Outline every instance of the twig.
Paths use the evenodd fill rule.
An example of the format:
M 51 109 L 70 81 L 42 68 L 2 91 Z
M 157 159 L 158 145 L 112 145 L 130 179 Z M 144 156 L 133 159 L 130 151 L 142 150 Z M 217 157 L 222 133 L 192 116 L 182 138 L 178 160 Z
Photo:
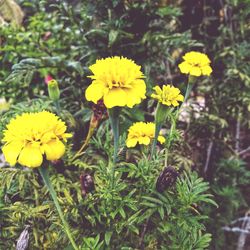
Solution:
M 240 150 L 240 128 L 241 124 L 240 121 L 240 117 L 238 117 L 236 125 L 236 136 L 235 140 L 236 138 L 235 147 L 235 151 L 238 153 Z
M 237 222 L 241 222 L 247 220 L 245 219 L 250 220 L 250 216 L 247 217 L 247 216 L 244 217 L 242 217 L 235 220 L 230 223 L 231 224 L 236 224 Z
M 250 151 L 250 145 L 249 147 L 239 152 L 238 153 L 239 157 L 241 155 L 243 155 L 249 151 Z
M 245 215 L 245 219 L 242 224 L 242 231 L 239 236 L 237 246 L 237 250 L 244 250 L 245 243 L 247 238 L 247 234 L 250 234 L 250 230 L 249 232 L 250 226 L 249 214 L 249 210 Z M 249 233 L 244 233 L 244 231 L 246 231 Z
M 167 76 L 169 79 L 171 83 L 173 78 L 172 76 L 169 61 L 168 63 L 168 59 L 166 62 L 166 66 Z
M 212 150 L 214 142 L 212 141 L 211 140 L 207 149 L 207 153 L 206 162 L 204 168 L 204 174 L 206 174 L 209 166 L 211 155 Z
M 150 218 L 151 217 L 149 217 L 144 225 L 143 230 L 141 234 L 140 241 L 139 246 L 140 244 L 140 249 L 143 250 L 144 250 L 145 246 L 144 245 L 144 239 L 148 226 Z
M 250 234 L 250 231 L 242 229 L 238 227 L 233 227 L 233 228 L 226 226 L 227 227 L 222 227 L 222 228 L 224 231 L 235 232 L 243 234 L 245 237 L 246 234 Z M 241 249 L 243 250 L 244 249 L 240 248 Z M 239 250 L 239 248 L 237 249 L 238 250 Z

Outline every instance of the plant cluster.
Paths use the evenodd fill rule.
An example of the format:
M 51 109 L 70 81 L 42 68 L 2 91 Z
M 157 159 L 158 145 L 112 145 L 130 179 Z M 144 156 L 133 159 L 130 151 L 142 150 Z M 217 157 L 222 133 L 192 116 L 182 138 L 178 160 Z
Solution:
M 246 20 L 249 7 L 247 0 L 205 1 L 201 6 L 200 1 L 125 1 L 121 0 L 101 1 L 52 1 L 22 0 L 18 1 L 25 15 L 21 26 L 22 14 L 13 1 L 4 0 L 10 8 L 5 17 L 9 22 L 0 27 L 0 96 L 4 98 L 0 104 L 0 138 L 7 161 L 12 164 L 19 162 L 15 167 L 8 165 L 1 156 L 0 169 L 0 249 L 14 249 L 17 244 L 29 244 L 30 249 L 184 249 L 207 249 L 211 240 L 211 249 L 235 249 L 240 233 L 231 231 L 232 221 L 247 215 L 249 204 L 248 134 L 249 130 L 249 65 L 248 24 Z M 19 137 L 15 142 L 20 148 L 11 147 L 12 138 L 4 132 L 19 117 L 41 114 L 45 111 L 57 119 L 53 126 L 54 118 L 45 118 L 13 130 L 13 136 L 25 126 L 33 135 L 23 145 Z M 57 122 L 67 127 L 66 138 L 62 136 L 65 130 L 55 133 Z M 219 208 L 215 208 L 208 183 L 198 176 L 203 176 L 209 182 Z M 51 130 L 42 137 L 43 126 L 47 121 Z M 211 66 L 207 56 L 197 51 L 206 52 L 212 60 Z M 18 17 L 18 25 L 11 19 L 12 15 Z M 185 51 L 195 51 L 187 54 L 181 59 Z M 213 69 L 213 77 L 206 77 Z M 65 144 L 68 133 L 72 135 Z

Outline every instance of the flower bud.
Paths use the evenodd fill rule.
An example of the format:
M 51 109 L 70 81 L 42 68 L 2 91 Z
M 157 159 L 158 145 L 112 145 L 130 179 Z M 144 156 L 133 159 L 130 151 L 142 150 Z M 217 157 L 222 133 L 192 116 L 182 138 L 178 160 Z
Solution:
M 165 191 L 168 188 L 172 186 L 173 186 L 176 181 L 176 180 L 179 175 L 178 171 L 173 167 L 169 166 L 168 166 L 163 169 L 163 170 L 160 174 L 157 180 L 156 186 L 156 190 L 161 193 Z
M 58 86 L 58 82 L 56 80 L 52 79 L 53 80 L 48 81 L 48 90 L 49 96 L 51 100 L 55 101 L 59 100 L 60 96 L 60 91 Z
M 50 75 L 46 75 L 48 76 L 45 76 L 44 80 L 47 85 L 49 84 L 47 83 L 51 80 L 53 80 L 53 77 Z
M 88 193 L 94 190 L 95 188 L 93 177 L 89 174 L 81 174 L 80 177 L 81 188 L 82 192 L 82 196 L 85 197 L 87 194 Z
M 171 110 L 171 108 L 160 103 L 158 103 L 155 116 L 155 121 L 157 124 L 161 124 L 164 123 L 167 117 L 169 110 Z

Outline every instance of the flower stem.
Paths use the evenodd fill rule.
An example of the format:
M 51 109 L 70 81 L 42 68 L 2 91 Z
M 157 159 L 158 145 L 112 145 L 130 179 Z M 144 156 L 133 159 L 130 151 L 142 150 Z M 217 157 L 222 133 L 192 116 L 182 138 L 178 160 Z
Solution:
M 55 100 L 54 102 L 56 109 L 58 115 L 60 115 L 61 111 L 61 107 L 59 101 L 60 100 Z
M 155 133 L 152 145 L 151 154 L 150 159 L 152 159 L 153 155 L 154 157 L 157 141 L 157 139 L 159 135 L 162 125 L 162 122 L 156 122 L 155 129 Z
M 111 182 L 113 188 L 114 183 L 115 167 L 117 160 L 118 151 L 119 143 L 119 114 L 120 110 L 119 107 L 115 107 L 111 109 L 108 109 L 109 118 L 111 126 L 113 132 L 114 142 L 113 162 L 113 164 L 111 172 Z
M 158 137 L 163 124 L 165 122 L 169 112 L 171 112 L 171 108 L 170 110 L 167 106 L 160 104 L 162 103 L 158 103 L 156 110 L 155 119 L 155 132 L 153 141 L 151 151 L 150 160 L 154 156 L 157 142 Z
M 165 166 L 167 166 L 167 163 L 169 151 L 173 138 L 172 137 L 173 133 L 175 130 L 176 126 L 176 122 L 178 119 L 181 109 L 183 105 L 187 100 L 189 97 L 192 90 L 194 84 L 195 78 L 189 75 L 188 82 L 186 90 L 184 99 L 182 103 L 176 112 L 176 113 L 173 120 L 172 120 L 169 134 L 168 139 L 167 147 L 165 153 Z
M 39 170 L 40 175 L 42 176 L 43 180 L 49 191 L 54 203 L 57 210 L 65 231 L 74 249 L 74 250 L 78 250 L 78 248 L 70 232 L 70 230 L 69 226 L 67 222 L 64 218 L 64 216 L 58 201 L 56 193 L 53 187 L 49 178 L 48 172 L 46 167 L 40 167 Z
M 188 82 L 185 95 L 184 100 L 180 106 L 178 110 L 176 115 L 178 119 L 178 117 L 179 113 L 183 105 L 187 100 L 188 99 L 193 87 L 195 78 L 191 76 L 189 76 L 188 81 Z

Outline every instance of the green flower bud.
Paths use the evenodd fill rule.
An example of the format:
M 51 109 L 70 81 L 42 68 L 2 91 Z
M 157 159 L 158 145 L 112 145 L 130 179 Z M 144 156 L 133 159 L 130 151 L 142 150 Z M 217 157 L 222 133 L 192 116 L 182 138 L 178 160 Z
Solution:
M 49 96 L 51 100 L 55 101 L 59 100 L 60 96 L 60 91 L 58 86 L 58 82 L 55 80 L 53 79 L 49 81 L 48 84 L 48 90 Z

